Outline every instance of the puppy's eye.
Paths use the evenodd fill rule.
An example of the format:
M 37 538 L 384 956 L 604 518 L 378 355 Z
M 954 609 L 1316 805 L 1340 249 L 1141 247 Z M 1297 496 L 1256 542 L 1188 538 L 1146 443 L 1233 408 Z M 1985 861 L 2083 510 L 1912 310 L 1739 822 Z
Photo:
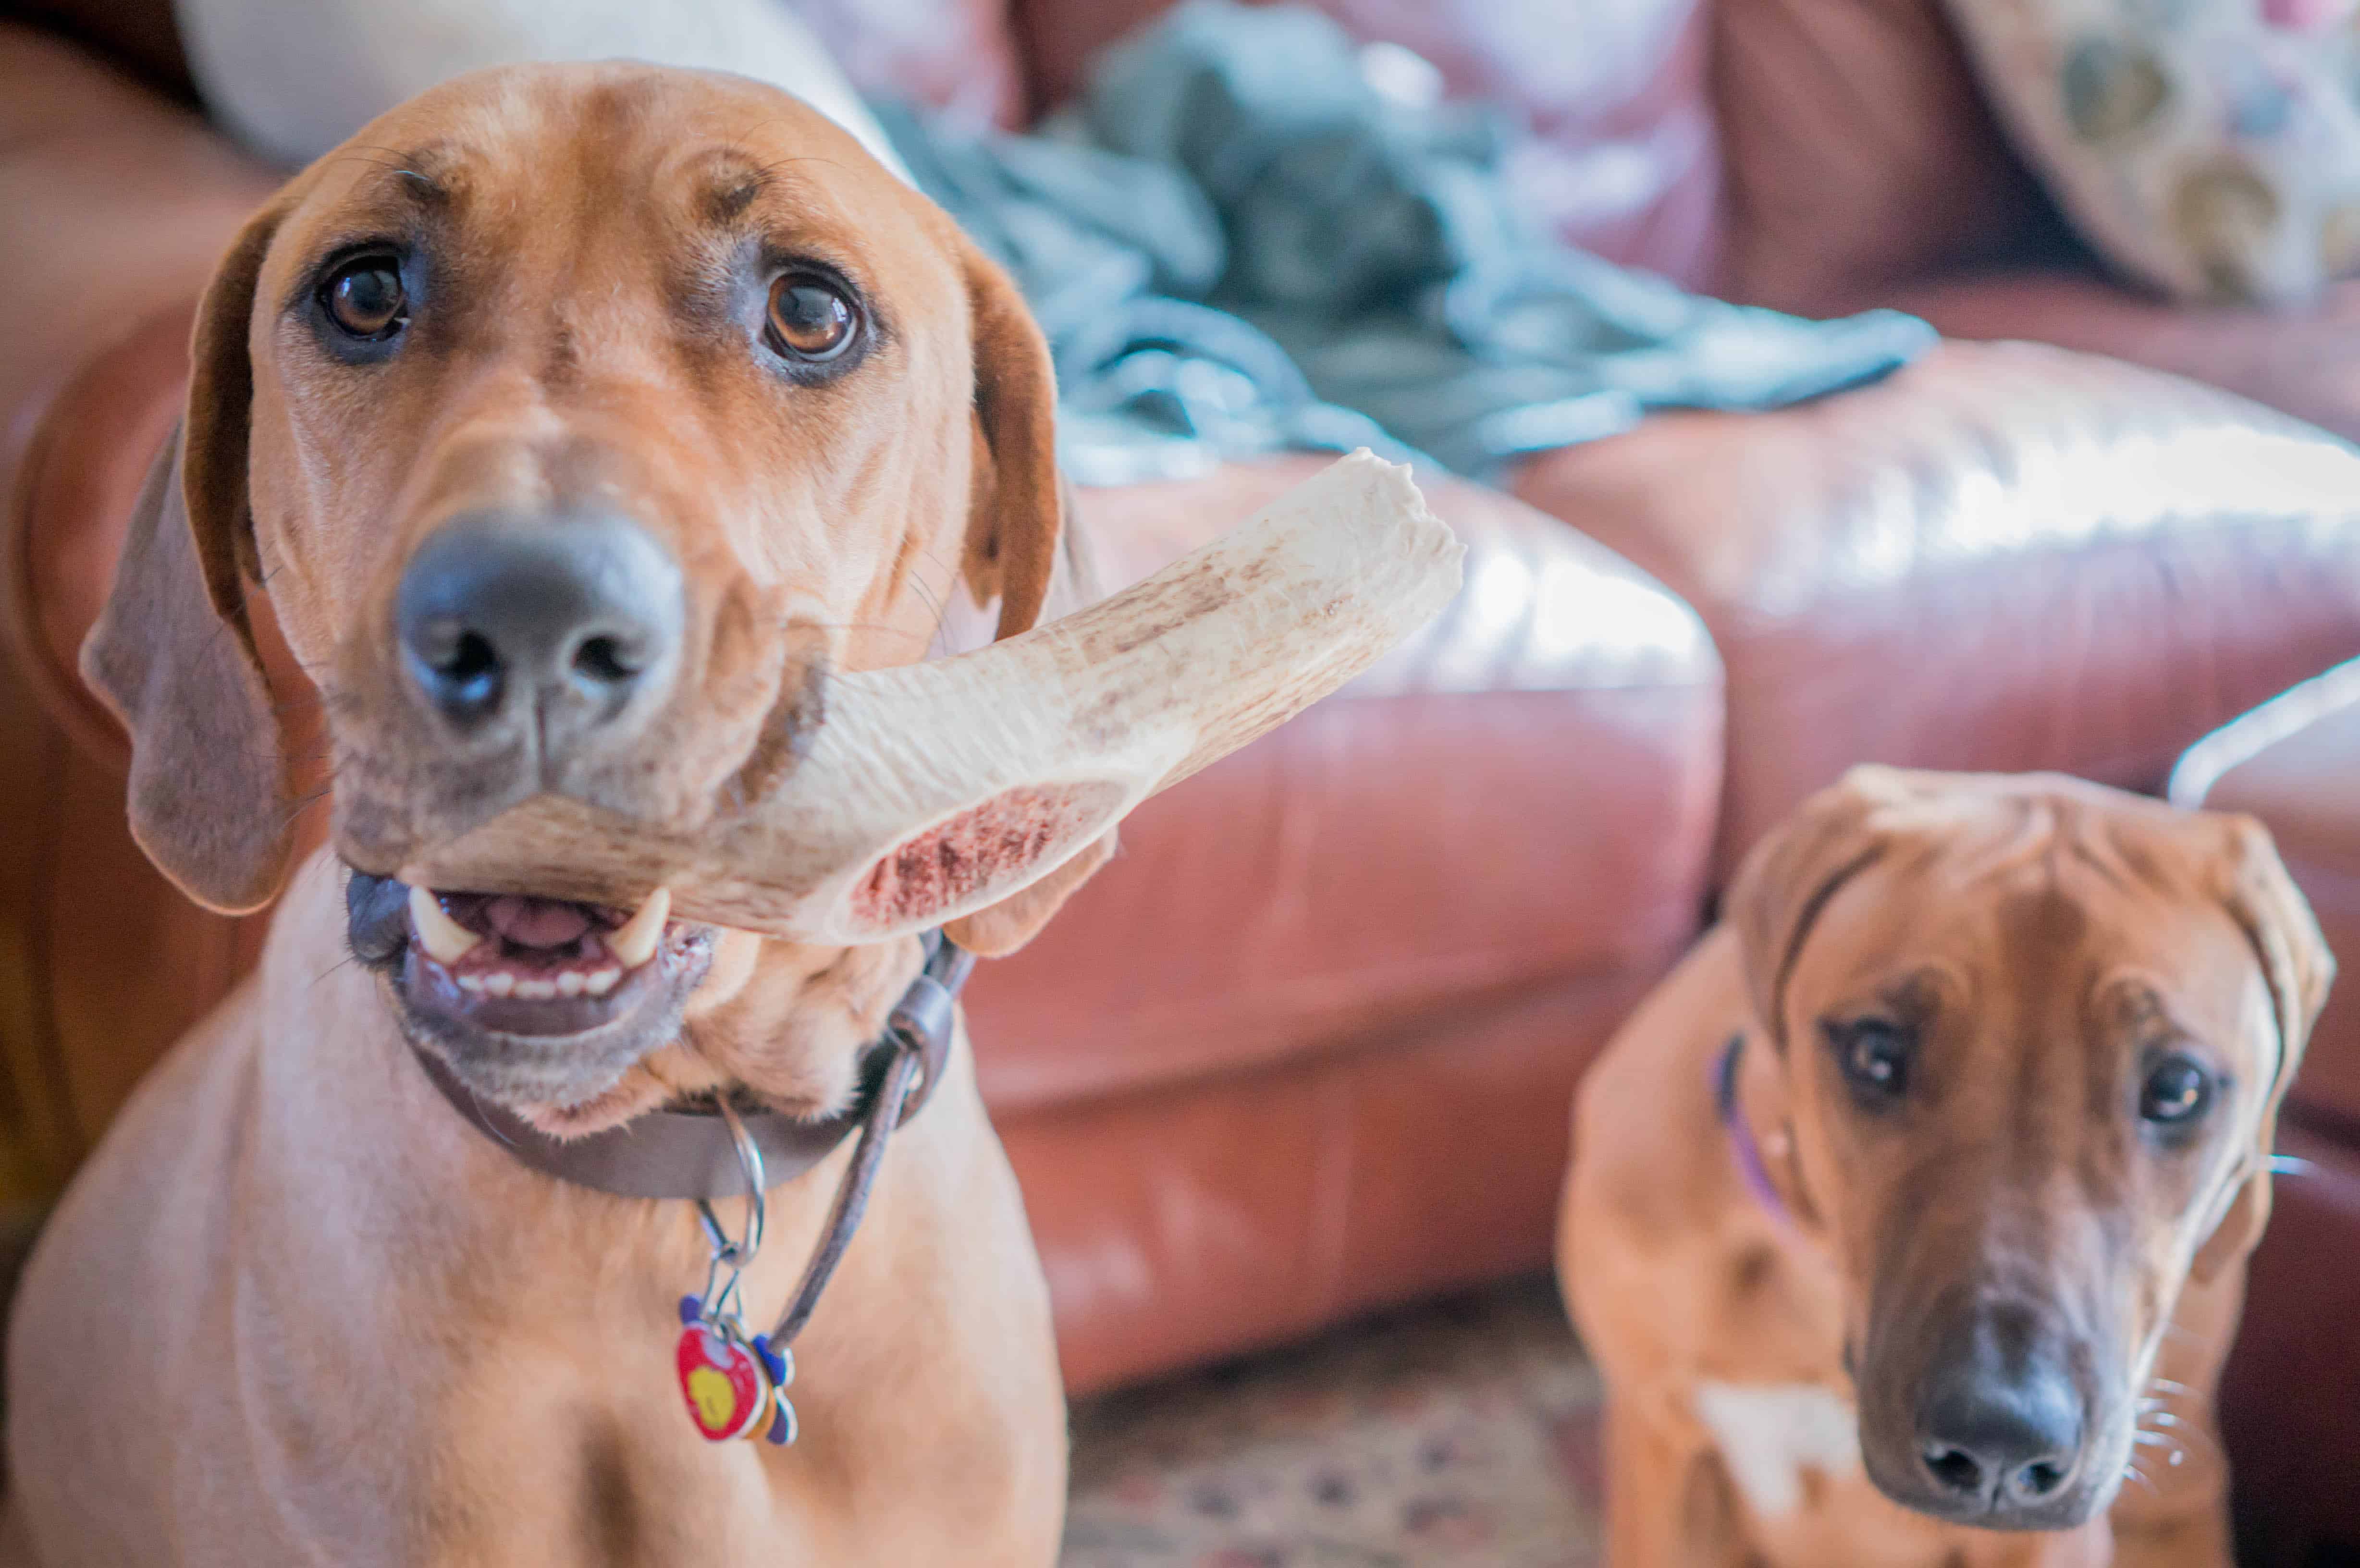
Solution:
M 2188 1054 L 2174 1052 L 2152 1062 L 2140 1090 L 2140 1115 L 2146 1121 L 2166 1128 L 2185 1128 L 2202 1119 L 2214 1099 L 2213 1078 L 2202 1064 Z
M 382 343 L 399 333 L 409 322 L 409 303 L 396 257 L 376 254 L 354 259 L 333 270 L 321 287 L 321 301 L 327 317 L 338 331 L 353 339 Z
M 1880 1102 L 1897 1099 L 1907 1092 L 1913 1042 L 1910 1031 L 1903 1026 L 1886 1019 L 1868 1018 L 1824 1025 L 1827 1040 L 1847 1083 L 1864 1099 Z
M 766 335 L 773 351 L 787 358 L 822 363 L 838 357 L 850 346 L 857 333 L 858 319 L 849 300 L 833 285 L 809 275 L 787 274 L 770 285 L 767 312 Z

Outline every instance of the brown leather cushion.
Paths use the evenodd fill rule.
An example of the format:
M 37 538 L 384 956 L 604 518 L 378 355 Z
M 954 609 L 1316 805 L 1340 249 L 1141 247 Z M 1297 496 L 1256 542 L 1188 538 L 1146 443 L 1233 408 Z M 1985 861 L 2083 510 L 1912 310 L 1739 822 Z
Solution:
M 1852 761 L 1996 770 L 2057 768 L 2132 787 L 2154 787 L 2196 736 L 2290 682 L 2360 650 L 2360 452 L 2310 428 L 2213 389 L 2110 361 L 2034 345 L 1949 344 L 1879 385 L 1770 414 L 1673 414 L 1629 434 L 1537 459 L 1519 476 L 1516 491 L 1647 570 L 1703 613 L 1727 665 L 1730 742 L 1721 865 Z
M 1469 1003 L 1579 975 L 1649 969 L 1667 960 L 1696 927 L 1712 827 L 1721 747 L 1719 663 L 1692 612 L 1592 541 L 1495 492 L 1449 481 L 1426 485 L 1431 504 L 1469 545 L 1465 592 L 1435 626 L 1349 689 L 1139 811 L 1123 827 L 1123 852 L 1025 952 L 980 973 L 972 989 L 985 1094 L 998 1110 L 1026 1108 L 1202 1080 L 1417 1029 Z M 1081 493 L 1081 507 L 1111 587 L 1233 526 L 1325 461 L 1300 458 L 1228 470 L 1202 482 Z
M 1878 289 L 1857 295 L 1850 303 L 1893 303 L 1923 315 L 1950 337 L 1984 340 L 2024 338 L 2116 357 L 2223 387 L 2360 441 L 2360 279 L 2335 284 L 2310 309 L 2288 311 L 2167 304 L 2092 276 L 2018 273 L 1904 289 Z
M 1359 1311 L 1547 1266 L 1574 1087 L 1582 1071 L 1653 981 L 1654 969 L 1579 975 L 1506 996 L 1473 997 L 1415 1029 L 1375 1031 L 1356 1048 L 1163 1090 L 1035 1110 L 995 1108 L 994 1120 L 1018 1174 L 1052 1294 L 1066 1385 L 1078 1394 L 1301 1336 Z M 978 1023 L 978 1052 L 988 1056 L 1006 1033 L 989 1019 Z
M 50 30 L 75 41 L 111 63 L 129 71 L 169 96 L 193 104 L 195 97 L 172 0 L 9 0 L 0 10 L 8 20 Z
M 968 994 L 979 1077 L 1019 1175 L 1050 1282 L 1068 1382 L 1090 1388 L 1286 1338 L 1376 1304 L 1546 1263 L 1573 1083 L 1611 1029 L 1694 936 L 1701 904 L 1721 758 L 1719 666 L 1692 612 L 1595 543 L 1492 491 L 1426 478 L 1429 501 L 1470 545 L 1465 592 L 1437 628 L 1359 683 L 1144 807 L 1123 826 L 1123 849 L 1026 951 L 979 969 Z M 1298 457 L 1184 484 L 1079 495 L 1110 583 L 1129 580 L 1235 523 L 1325 461 Z
M 0 22 L 0 276 L 7 287 L 5 345 L 0 352 L 0 476 L 5 476 L 39 415 L 31 405 L 84 365 L 99 347 L 147 323 L 158 310 L 193 299 L 236 228 L 276 188 L 279 178 L 234 154 L 197 116 L 173 108 L 57 38 Z
M 1727 229 L 1721 291 L 1738 299 L 1814 315 L 1849 310 L 1858 292 L 2014 252 L 2049 228 L 2049 210 L 2037 182 L 2009 150 L 1986 106 L 1938 0 L 1717 0 L 1711 88 L 1727 149 Z
M 1497 103 L 1533 135 L 1511 163 L 1526 216 L 1609 259 L 1649 268 L 1695 287 L 1707 282 L 1718 264 L 1721 140 L 1706 83 L 1710 18 L 1703 0 L 1627 0 L 1612 7 L 1501 5 L 1492 0 L 1315 0 L 1356 38 L 1403 45 L 1437 67 L 1450 95 Z M 1015 0 L 1017 22 L 1039 107 L 1053 107 L 1078 91 L 1089 57 L 1162 12 L 1172 0 Z
M 2207 738 L 2189 753 L 2173 779 L 2173 797 L 2183 803 L 2251 813 L 2265 822 L 2317 916 L 2341 968 L 2289 1100 L 2297 1109 L 2326 1113 L 2360 1134 L 2360 662 L 2354 661 L 2303 684 Z

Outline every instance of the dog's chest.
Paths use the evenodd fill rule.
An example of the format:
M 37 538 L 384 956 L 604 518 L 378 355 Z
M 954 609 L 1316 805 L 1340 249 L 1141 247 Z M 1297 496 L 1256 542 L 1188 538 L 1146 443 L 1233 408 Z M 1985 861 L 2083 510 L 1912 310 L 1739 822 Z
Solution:
M 1822 1386 L 1811 1384 L 1741 1384 L 1707 1381 L 1697 1384 L 1693 1399 L 1696 1415 L 1711 1434 L 1732 1483 L 1751 1512 L 1760 1519 L 1774 1519 L 1795 1514 L 1809 1501 L 1814 1475 L 1830 1481 L 1848 1479 L 1861 1471 L 1856 1412 L 1847 1400 Z

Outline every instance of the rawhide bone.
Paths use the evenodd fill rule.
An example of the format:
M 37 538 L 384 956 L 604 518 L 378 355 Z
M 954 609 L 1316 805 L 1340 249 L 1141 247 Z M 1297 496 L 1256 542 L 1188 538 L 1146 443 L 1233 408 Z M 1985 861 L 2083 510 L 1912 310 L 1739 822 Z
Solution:
M 1338 687 L 1436 615 L 1459 587 L 1462 545 L 1426 507 L 1406 468 L 1360 451 L 1340 460 L 1231 532 L 1104 601 L 1021 635 L 950 659 L 833 677 L 824 721 L 805 755 L 769 793 L 688 834 L 662 833 L 559 796 L 537 796 L 409 862 L 399 875 L 413 886 L 540 894 L 635 907 L 667 887 L 675 916 L 830 944 L 875 941 L 934 925 L 996 902 L 1052 871 L 1149 797 L 1262 735 Z

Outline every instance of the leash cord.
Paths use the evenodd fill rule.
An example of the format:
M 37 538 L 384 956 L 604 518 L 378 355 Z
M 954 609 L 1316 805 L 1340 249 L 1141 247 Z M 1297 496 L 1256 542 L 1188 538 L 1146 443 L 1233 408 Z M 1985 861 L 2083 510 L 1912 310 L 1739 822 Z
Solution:
M 837 1192 L 818 1247 L 809 1261 L 801 1280 L 768 1338 L 774 1348 L 786 1348 L 807 1323 L 863 1218 L 890 1140 L 902 1118 L 902 1108 L 923 1069 L 921 1050 L 902 1040 L 896 1050 L 865 1121 L 850 1164 Z

